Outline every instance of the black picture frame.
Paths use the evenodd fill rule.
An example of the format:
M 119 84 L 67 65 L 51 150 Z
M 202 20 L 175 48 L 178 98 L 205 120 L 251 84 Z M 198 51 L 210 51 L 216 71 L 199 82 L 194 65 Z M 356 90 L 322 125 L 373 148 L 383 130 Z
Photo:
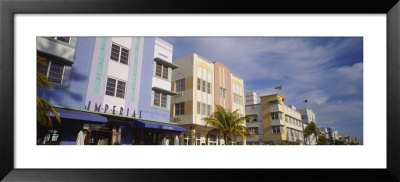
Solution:
M 97 1 L 87 0 L 78 1 L 74 0 L 36 0 L 10 1 L 0 0 L 0 56 L 0 104 L 0 163 L 1 167 L 0 178 L 6 181 L 157 181 L 161 180 L 180 181 L 214 181 L 218 178 L 223 179 L 227 177 L 237 180 L 244 180 L 249 181 L 253 180 L 306 181 L 359 181 L 363 179 L 375 181 L 400 181 L 400 132 L 399 115 L 400 41 L 400 3 L 396 0 L 379 1 L 359 0 L 305 0 L 301 1 L 289 0 L 248 1 L 230 0 L 214 1 L 210 0 L 196 1 L 175 0 L 167 1 L 159 0 L 155 1 L 125 0 L 101 0 Z M 14 107 L 14 15 L 27 13 L 140 13 L 285 13 L 381 13 L 387 15 L 387 169 L 381 169 L 237 169 L 110 169 L 62 169 L 58 170 L 52 169 L 14 169 L 14 110 L 19 109 Z M 385 122 L 383 118 L 381 122 Z

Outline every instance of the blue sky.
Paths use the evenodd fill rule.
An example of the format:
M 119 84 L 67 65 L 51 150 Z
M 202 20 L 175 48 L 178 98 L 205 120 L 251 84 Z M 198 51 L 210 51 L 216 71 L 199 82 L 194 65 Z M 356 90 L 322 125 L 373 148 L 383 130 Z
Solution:
M 278 92 L 285 97 L 285 104 L 294 105 L 298 108 L 311 108 L 316 113 L 317 127 L 330 127 L 338 130 L 341 135 L 345 134 L 363 139 L 363 37 L 243 37 L 161 37 L 174 45 L 174 60 L 192 53 L 196 53 L 210 61 L 218 61 L 228 66 L 234 74 L 244 78 L 245 92 L 254 91 L 259 96 L 276 93 L 275 86 L 283 85 L 283 90 Z M 309 103 L 304 103 L 303 99 L 308 99 Z

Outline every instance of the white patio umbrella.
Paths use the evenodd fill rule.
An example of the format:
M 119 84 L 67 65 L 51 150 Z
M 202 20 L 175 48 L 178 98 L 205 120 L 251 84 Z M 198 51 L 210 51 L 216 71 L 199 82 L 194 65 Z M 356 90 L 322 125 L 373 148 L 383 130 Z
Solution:
M 174 145 L 179 145 L 179 140 L 178 136 L 175 136 L 174 143 Z
M 162 140 L 162 145 L 166 145 L 166 138 L 164 136 Z
M 78 134 L 78 136 L 76 140 L 76 145 L 84 145 L 84 141 L 86 136 L 82 131 L 82 129 Z

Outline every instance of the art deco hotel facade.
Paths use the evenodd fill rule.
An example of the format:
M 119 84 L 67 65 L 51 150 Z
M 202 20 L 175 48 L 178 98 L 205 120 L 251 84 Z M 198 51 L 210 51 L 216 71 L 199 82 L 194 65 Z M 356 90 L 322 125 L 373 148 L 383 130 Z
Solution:
M 184 136 L 185 144 L 192 145 L 225 145 L 224 140 L 219 136 L 211 136 L 207 137 L 207 133 L 211 130 L 211 127 L 205 127 L 205 122 L 202 118 L 209 116 L 216 110 L 215 105 L 220 105 L 226 109 L 233 111 L 237 109 L 240 115 L 244 116 L 245 111 L 244 104 L 244 88 L 243 79 L 231 73 L 228 67 L 219 62 L 212 62 L 194 53 L 173 61 L 179 68 L 175 69 L 172 74 L 172 88 L 178 94 L 172 97 L 170 119 L 171 123 L 176 124 L 187 129 Z M 246 139 L 241 143 L 246 144 Z

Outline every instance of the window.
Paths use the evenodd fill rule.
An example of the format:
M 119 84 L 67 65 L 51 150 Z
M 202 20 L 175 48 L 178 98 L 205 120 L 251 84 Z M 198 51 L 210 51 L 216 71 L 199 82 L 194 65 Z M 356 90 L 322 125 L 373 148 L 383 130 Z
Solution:
M 257 115 L 246 115 L 251 118 L 250 119 L 246 121 L 249 122 L 257 122 Z
M 177 103 L 179 104 L 175 104 L 175 115 L 184 115 L 184 103 Z
M 207 115 L 210 116 L 211 114 L 211 105 L 207 105 Z
M 124 48 L 121 48 L 121 53 L 120 62 L 127 65 L 128 64 L 129 54 L 129 50 Z
M 271 112 L 271 116 L 272 120 L 277 119 L 281 119 L 282 117 L 281 113 L 277 112 L 273 112 L 272 114 Z
M 277 134 L 275 133 L 280 133 L 284 131 L 283 128 L 284 127 L 278 126 L 272 126 L 272 133 Z
M 203 80 L 202 83 L 202 91 L 205 92 L 206 92 L 206 81 Z
M 160 101 L 161 93 L 160 92 L 156 92 L 155 90 L 154 95 L 154 105 L 156 106 L 160 106 Z
M 129 56 L 129 50 L 118 45 L 114 43 L 112 45 L 110 59 L 121 63 L 126 65 L 128 64 Z
M 167 98 L 168 100 L 167 94 L 162 93 L 160 92 L 154 91 L 154 98 L 153 105 L 156 106 L 162 107 L 166 108 L 167 106 Z
M 108 78 L 107 81 L 106 92 L 105 94 L 110 96 L 114 96 L 115 86 L 116 86 L 115 84 L 116 80 L 111 78 Z
M 166 108 L 167 106 L 167 95 L 165 94 L 161 94 L 161 107 L 162 107 Z
M 37 70 L 40 74 L 41 73 L 46 76 L 51 83 L 57 84 L 65 86 L 68 86 L 69 77 L 71 68 L 71 66 L 61 64 L 54 61 L 48 60 L 46 60 L 44 64 L 45 65 L 38 64 Z
M 199 90 L 200 92 L 201 88 L 201 81 L 198 77 L 197 82 L 197 90 Z
M 162 65 L 158 63 L 156 65 L 156 76 L 157 76 L 161 77 L 162 69 Z
M 308 115 L 301 115 L 302 120 L 304 120 L 308 119 L 307 116 Z
M 201 112 L 202 115 L 206 115 L 206 104 L 202 103 Z
M 168 76 L 169 76 L 168 71 L 168 67 L 164 65 L 157 63 L 156 64 L 156 70 L 155 75 L 159 77 L 166 78 L 164 79 L 169 79 Z
M 62 78 L 64 69 L 64 65 L 56 63 L 57 62 L 51 62 L 49 68 L 50 69 L 48 75 L 49 80 L 54 83 L 59 84 L 63 83 L 62 82 Z
M 209 93 L 210 95 L 211 91 L 211 83 L 209 82 L 207 82 L 207 93 Z
M 168 79 L 168 67 L 167 67 L 163 65 L 163 69 L 162 74 L 163 72 L 162 77 L 163 78 Z
M 241 104 L 243 104 L 243 97 L 239 95 L 234 93 L 233 96 L 234 94 L 234 103 Z
M 124 98 L 125 90 L 125 88 L 126 82 L 125 82 L 118 80 L 117 85 L 116 96 L 122 98 Z
M 185 79 L 182 79 L 178 80 L 174 83 L 176 84 L 175 87 L 175 91 L 178 92 L 183 91 L 185 88 Z
M 220 92 L 221 98 L 227 99 L 226 98 L 226 90 L 224 88 L 220 88 Z
M 269 104 L 278 104 L 280 102 L 277 100 L 272 100 L 274 101 L 269 101 Z
M 125 90 L 126 82 L 119 80 L 117 80 L 113 78 L 108 78 L 107 81 L 106 89 L 106 93 L 104 94 L 111 96 L 115 96 L 120 98 L 124 98 L 125 92 Z
M 258 134 L 258 127 L 250 127 L 248 128 L 250 132 L 254 134 Z
M 51 38 L 64 42 L 68 44 L 70 44 L 70 37 L 51 37 Z

